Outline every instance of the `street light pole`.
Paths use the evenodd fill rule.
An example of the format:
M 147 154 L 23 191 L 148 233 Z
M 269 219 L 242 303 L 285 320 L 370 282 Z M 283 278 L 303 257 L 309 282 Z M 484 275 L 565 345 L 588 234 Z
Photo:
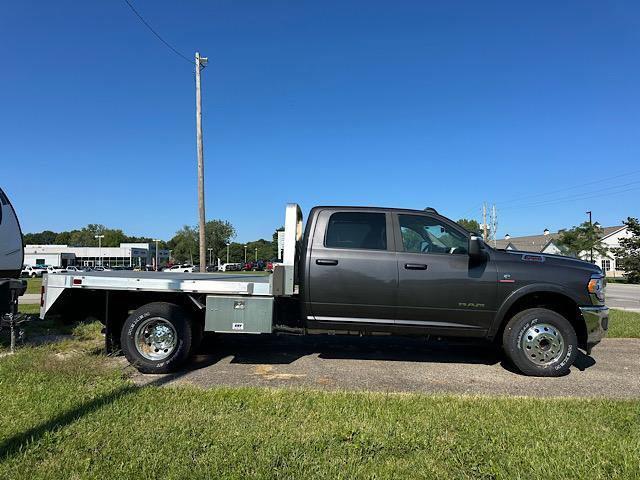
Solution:
M 104 239 L 104 235 L 95 235 L 95 238 L 97 238 L 99 242 L 99 252 L 100 262 L 100 266 L 102 266 L 103 262 L 102 258 L 101 245 L 101 241 L 103 237 Z
M 258 252 L 257 254 L 258 250 L 256 246 L 255 251 L 255 260 L 257 263 L 258 259 Z
M 153 240 L 155 243 L 155 271 L 158 271 L 159 251 L 158 245 L 160 241 L 159 239 L 155 239 Z
M 244 263 L 247 263 L 247 245 L 244 245 Z
M 213 248 L 209 247 L 208 249 L 209 253 L 209 265 L 213 264 L 212 263 L 212 252 Z
M 592 215 L 592 211 L 587 211 L 586 213 L 588 214 L 589 218 L 590 232 L 593 233 Z M 590 258 L 590 262 L 593 263 L 593 240 L 591 240 Z
M 229 251 L 230 243 L 226 243 L 227 249 L 227 262 L 226 262 L 228 265 L 229 261 Z

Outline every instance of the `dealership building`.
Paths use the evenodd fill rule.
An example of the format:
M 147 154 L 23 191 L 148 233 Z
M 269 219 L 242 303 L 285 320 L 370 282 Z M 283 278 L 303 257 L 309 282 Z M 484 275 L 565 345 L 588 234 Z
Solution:
M 156 252 L 154 243 L 121 243 L 119 247 L 73 247 L 66 245 L 26 245 L 24 249 L 24 264 L 33 266 L 38 265 L 49 265 L 66 267 L 71 265 L 86 266 L 92 267 L 97 266 L 104 266 L 143 267 L 147 265 L 155 265 Z M 170 250 L 158 250 L 158 263 L 161 265 L 168 262 Z

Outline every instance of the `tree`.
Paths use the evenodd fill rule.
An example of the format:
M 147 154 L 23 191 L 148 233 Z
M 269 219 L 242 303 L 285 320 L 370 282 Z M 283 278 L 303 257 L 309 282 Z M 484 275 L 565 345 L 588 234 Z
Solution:
M 63 232 L 59 232 L 55 238 L 54 243 L 60 245 L 68 245 L 70 242 L 71 232 L 67 231 Z
M 197 226 L 192 227 L 186 225 L 179 230 L 169 242 L 167 242 L 166 247 L 172 250 L 172 259 L 179 263 L 188 262 L 192 264 L 199 250 L 199 230 Z M 226 261 L 226 245 L 236 234 L 235 229 L 230 222 L 223 220 L 212 220 L 205 223 L 205 234 L 206 248 L 212 248 L 212 261 L 216 258 L 224 258 Z M 207 261 L 209 257 L 207 251 Z
M 619 241 L 620 247 L 612 249 L 616 259 L 616 268 L 624 271 L 629 282 L 634 283 L 640 283 L 640 224 L 637 218 L 628 217 L 624 223 L 627 227 L 632 236 L 628 238 L 621 238 Z
M 179 263 L 183 263 L 188 262 L 193 264 L 194 255 L 198 252 L 198 232 L 196 228 L 186 225 L 181 228 L 168 243 L 168 247 L 172 250 L 172 259 L 175 259 Z
M 229 221 L 217 219 L 219 220 L 211 220 L 205 223 L 205 239 L 207 249 L 212 247 L 213 259 L 224 257 L 226 260 L 226 244 L 237 235 L 235 229 Z
M 248 260 L 254 261 L 256 257 L 256 248 L 257 250 L 257 258 L 260 260 L 270 260 L 276 257 L 276 250 L 273 245 L 273 242 L 264 239 L 260 239 L 255 241 L 247 242 L 247 249 L 248 253 L 247 256 Z
M 474 233 L 478 234 L 482 234 L 480 225 L 477 220 L 462 218 L 457 221 L 457 223 L 468 231 Z
M 58 234 L 55 232 L 48 230 L 38 233 L 30 233 L 24 234 L 23 238 L 24 244 L 37 245 L 49 245 L 54 243 Z
M 109 247 L 118 247 L 122 243 L 126 242 L 126 236 L 121 229 L 105 229 L 100 233 L 106 236 L 102 240 L 102 245 Z
M 561 231 L 556 242 L 559 247 L 569 255 L 581 258 L 586 260 L 590 260 L 590 254 L 592 250 L 601 256 L 606 256 L 608 252 L 608 248 L 602 243 L 603 229 L 597 224 L 592 224 L 585 222 L 568 230 Z

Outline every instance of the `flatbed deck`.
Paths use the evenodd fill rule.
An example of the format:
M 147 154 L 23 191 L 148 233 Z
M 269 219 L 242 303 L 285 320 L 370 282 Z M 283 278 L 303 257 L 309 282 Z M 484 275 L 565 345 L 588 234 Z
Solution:
M 79 274 L 74 272 L 46 274 L 45 307 L 49 306 L 57 297 L 61 291 L 68 288 L 75 289 L 113 290 L 195 293 L 272 296 L 272 275 L 211 273 L 150 272 L 120 271 L 106 271 L 104 272 L 86 272 Z

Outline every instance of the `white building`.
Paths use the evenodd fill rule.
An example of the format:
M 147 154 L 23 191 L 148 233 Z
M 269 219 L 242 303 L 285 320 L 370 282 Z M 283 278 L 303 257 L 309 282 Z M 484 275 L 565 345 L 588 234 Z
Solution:
M 612 249 L 620 247 L 619 240 L 623 238 L 629 238 L 633 235 L 625 225 L 624 225 L 617 227 L 608 227 L 610 230 L 605 229 L 605 234 L 602 240 L 603 244 L 605 244 L 609 251 L 606 256 L 601 256 L 594 252 L 594 262 L 601 267 L 607 276 L 615 277 L 619 277 L 623 276 L 623 271 L 619 266 L 614 254 L 612 253 Z M 585 254 L 588 256 L 590 252 L 584 252 L 581 256 L 585 259 Z
M 504 239 L 495 241 L 497 248 L 509 250 L 527 251 L 531 252 L 553 254 L 564 254 L 563 250 L 557 243 L 559 232 L 552 233 L 546 228 L 542 235 L 537 235 L 518 237 L 512 237 L 507 234 Z M 620 246 L 618 241 L 623 238 L 632 236 L 624 224 L 619 226 L 603 227 L 603 233 L 602 242 L 609 250 L 607 256 L 601 256 L 594 250 L 594 263 L 602 268 L 606 275 L 612 277 L 619 277 L 623 276 L 623 272 L 619 267 L 612 251 L 612 249 Z M 581 252 L 580 257 L 585 260 L 590 260 L 590 251 Z
M 70 265 L 89 266 L 105 266 L 142 267 L 148 265 L 155 265 L 155 243 L 121 243 L 119 247 L 71 247 L 67 245 L 26 245 L 24 249 L 24 265 L 49 265 L 66 267 Z M 158 264 L 168 263 L 169 255 L 169 250 L 158 250 Z

